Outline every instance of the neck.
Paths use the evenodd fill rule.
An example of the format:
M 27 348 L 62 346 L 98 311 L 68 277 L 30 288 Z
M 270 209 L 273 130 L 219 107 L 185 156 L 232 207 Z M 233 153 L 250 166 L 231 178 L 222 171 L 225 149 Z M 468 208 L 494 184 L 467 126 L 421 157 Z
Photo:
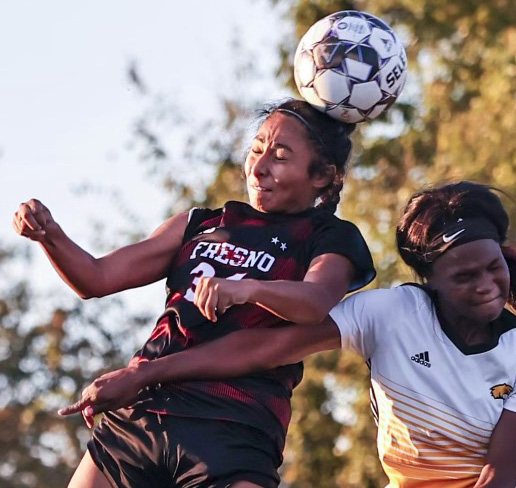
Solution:
M 490 322 L 479 322 L 469 317 L 464 316 L 456 312 L 450 307 L 436 299 L 438 317 L 442 327 L 450 330 L 462 340 L 466 345 L 470 346 L 484 343 L 492 338 L 492 326 Z

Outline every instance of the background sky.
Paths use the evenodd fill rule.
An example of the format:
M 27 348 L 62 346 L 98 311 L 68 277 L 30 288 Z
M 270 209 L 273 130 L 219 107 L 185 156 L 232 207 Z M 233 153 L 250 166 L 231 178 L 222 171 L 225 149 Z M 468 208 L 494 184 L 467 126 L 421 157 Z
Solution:
M 215 93 L 228 95 L 232 87 L 232 57 L 231 42 L 238 38 L 244 48 L 260 52 L 254 62 L 271 76 L 263 79 L 264 86 L 270 85 L 271 98 L 276 98 L 273 76 L 276 59 L 276 46 L 285 29 L 278 12 L 267 1 L 235 0 L 202 1 L 118 0 L 85 2 L 12 0 L 0 0 L 0 244 L 22 245 L 22 239 L 15 234 L 11 225 L 12 216 L 20 203 L 34 197 L 39 199 L 49 207 L 54 217 L 74 240 L 87 248 L 92 236 L 94 220 L 101 220 L 109 226 L 117 216 L 109 200 L 99 195 L 80 193 L 81 185 L 100 185 L 119 191 L 124 199 L 138 204 L 133 207 L 144 220 L 146 231 L 151 232 L 164 218 L 164 199 L 157 187 L 148 179 L 135 151 L 128 150 L 131 128 L 143 109 L 142 100 L 128 78 L 127 69 L 133 59 L 137 61 L 145 80 L 154 91 L 163 93 L 187 111 L 197 121 L 216 115 Z M 28 271 L 34 284 L 47 290 L 64 287 L 38 251 L 38 258 Z M 152 291 L 143 295 L 129 292 L 130 301 L 142 296 L 153 297 L 153 306 L 160 310 L 164 297 Z

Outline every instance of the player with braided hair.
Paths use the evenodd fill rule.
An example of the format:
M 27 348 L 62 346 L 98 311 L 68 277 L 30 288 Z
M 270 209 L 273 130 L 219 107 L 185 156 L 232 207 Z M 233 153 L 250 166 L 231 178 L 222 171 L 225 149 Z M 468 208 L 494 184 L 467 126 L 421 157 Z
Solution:
M 166 380 L 240 375 L 295 362 L 316 351 L 340 348 L 351 349 L 366 359 L 371 370 L 373 411 L 378 425 L 378 453 L 391 487 L 418 488 L 514 488 L 516 484 L 516 320 L 516 248 L 507 241 L 509 219 L 498 195 L 489 187 L 468 181 L 422 191 L 411 198 L 397 227 L 397 244 L 402 258 L 422 279 L 423 284 L 408 283 L 395 288 L 363 291 L 345 299 L 333 308 L 328 319 L 318 326 L 302 325 L 262 331 L 245 330 L 171 357 L 166 369 L 158 361 L 149 367 L 146 383 L 151 384 L 158 378 Z M 102 396 L 102 384 L 97 392 Z
M 267 330 L 293 322 L 318 324 L 348 291 L 358 289 L 372 280 L 375 274 L 370 254 L 357 227 L 332 215 L 337 201 L 334 186 L 340 186 L 351 147 L 349 138 L 352 128 L 315 111 L 307 102 L 288 100 L 266 112 L 244 164 L 250 203 L 228 202 L 222 209 L 195 209 L 167 220 L 147 239 L 96 259 L 69 239 L 44 205 L 36 199 L 21 205 L 13 220 L 17 233 L 40 243 L 59 274 L 82 298 L 99 297 L 167 278 L 167 305 L 149 339 L 125 369 L 105 375 L 84 390 L 80 402 L 60 412 L 64 415 L 82 411 L 89 426 L 96 411 L 108 411 L 93 433 L 88 450 L 70 482 L 70 488 L 121 487 L 276 488 L 280 482 L 277 474 L 290 416 L 290 396 L 302 376 L 302 364 L 294 364 L 239 378 L 181 382 L 167 381 L 154 366 L 164 366 L 175 354 L 241 329 Z M 142 374 L 153 371 L 155 381 Z M 322 203 L 314 208 L 317 197 Z

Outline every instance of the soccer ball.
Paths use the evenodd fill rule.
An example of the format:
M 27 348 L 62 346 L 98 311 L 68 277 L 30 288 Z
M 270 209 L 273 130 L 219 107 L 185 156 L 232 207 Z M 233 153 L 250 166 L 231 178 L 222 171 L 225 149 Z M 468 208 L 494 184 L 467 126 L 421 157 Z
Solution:
M 305 100 L 317 109 L 340 121 L 354 123 L 376 118 L 394 102 L 402 91 L 407 76 L 407 63 L 405 50 L 396 34 L 385 22 L 368 13 L 350 10 L 335 13 L 324 18 L 313 25 L 301 39 L 294 58 L 294 78 L 299 91 Z

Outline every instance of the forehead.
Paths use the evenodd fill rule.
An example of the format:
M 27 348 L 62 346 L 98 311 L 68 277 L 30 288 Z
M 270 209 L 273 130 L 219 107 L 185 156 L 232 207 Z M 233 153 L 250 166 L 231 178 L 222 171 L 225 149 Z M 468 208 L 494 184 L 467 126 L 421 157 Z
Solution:
M 298 120 L 293 116 L 276 112 L 271 115 L 263 122 L 258 130 L 256 138 L 274 141 L 277 140 L 287 140 L 300 142 L 306 144 L 310 144 L 308 133 L 308 129 Z
M 454 247 L 447 251 L 433 263 L 433 273 L 441 273 L 445 272 L 447 274 L 465 272 L 474 272 L 489 266 L 495 259 L 503 259 L 500 244 L 491 239 L 481 239 Z

